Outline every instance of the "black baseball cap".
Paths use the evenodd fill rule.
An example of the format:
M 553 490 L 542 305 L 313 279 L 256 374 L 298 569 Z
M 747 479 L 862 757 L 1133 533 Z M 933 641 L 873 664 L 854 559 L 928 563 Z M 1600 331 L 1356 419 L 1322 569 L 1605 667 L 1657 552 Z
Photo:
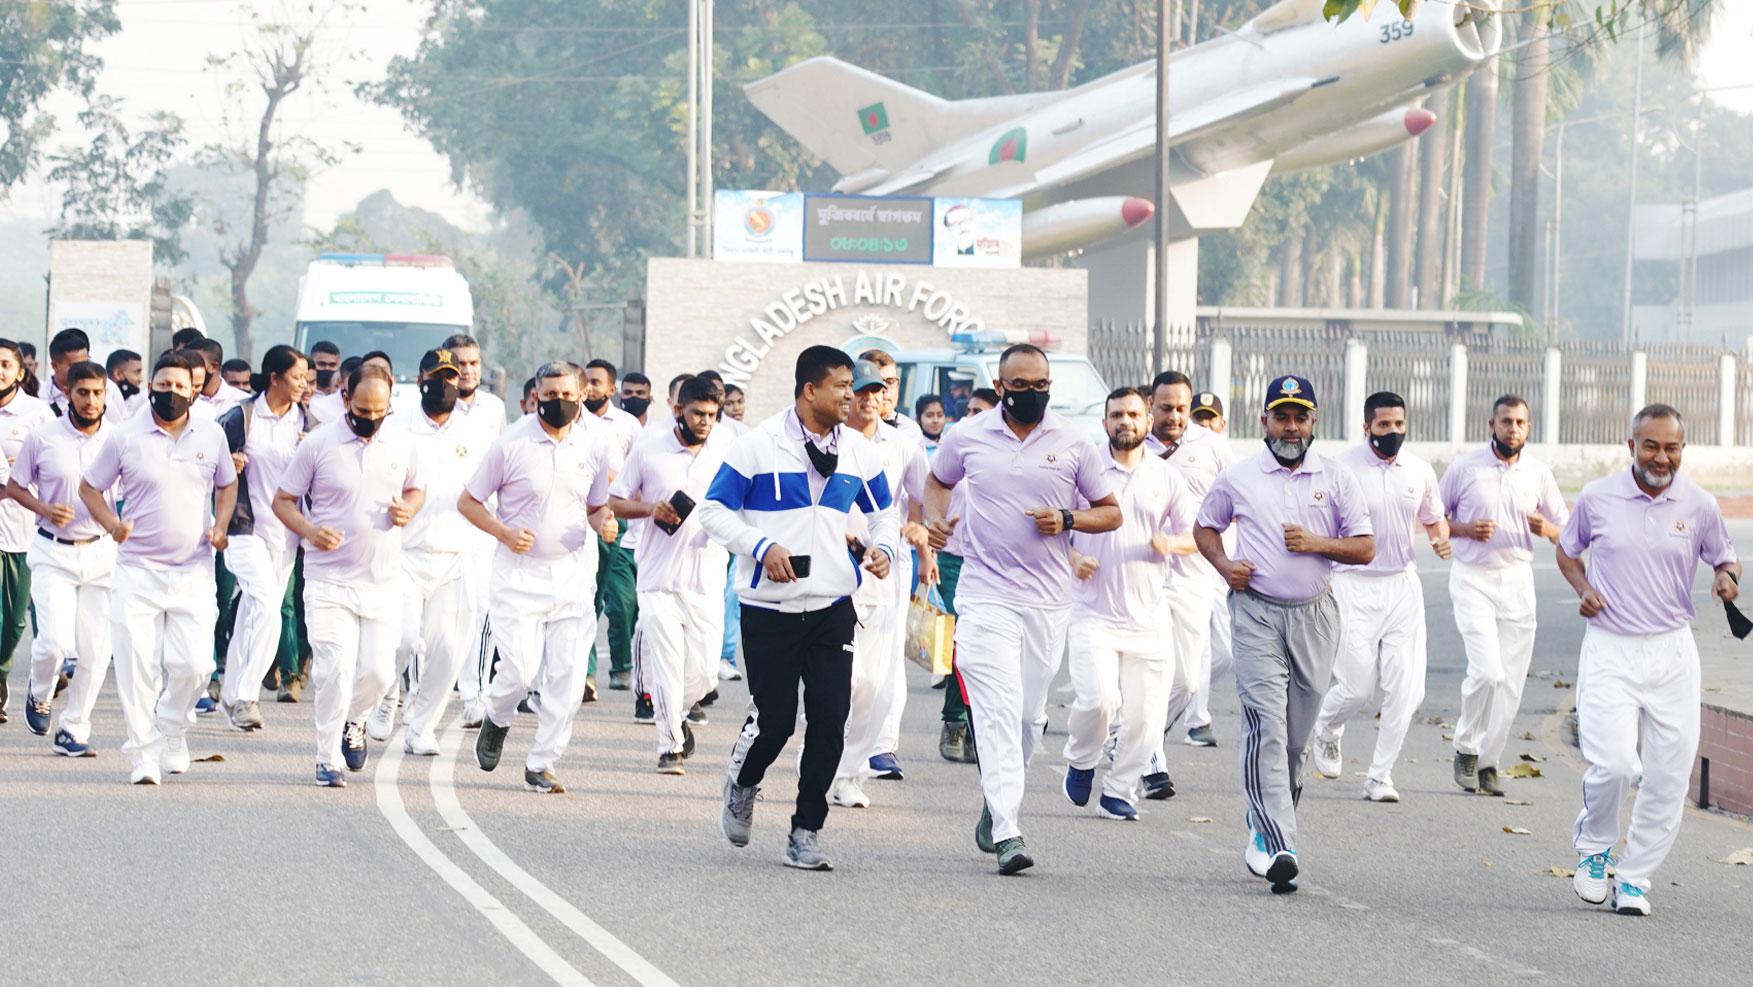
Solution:
M 1197 418 L 1202 414 L 1220 417 L 1223 415 L 1223 402 L 1214 392 L 1205 391 L 1197 394 L 1194 399 L 1191 409 L 1191 416 Z
M 422 357 L 419 364 L 419 374 L 424 375 L 447 370 L 460 376 L 460 369 L 454 360 L 452 352 L 449 348 L 438 348 L 426 352 Z

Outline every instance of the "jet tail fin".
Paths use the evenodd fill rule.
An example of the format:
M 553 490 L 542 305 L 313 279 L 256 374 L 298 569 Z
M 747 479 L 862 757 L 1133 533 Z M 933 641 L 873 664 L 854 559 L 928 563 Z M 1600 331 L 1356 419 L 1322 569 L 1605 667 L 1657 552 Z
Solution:
M 1056 97 L 1057 92 L 951 102 L 832 57 L 815 57 L 744 86 L 749 100 L 784 130 L 843 175 L 874 171 L 893 175 L 902 172 L 932 150 Z

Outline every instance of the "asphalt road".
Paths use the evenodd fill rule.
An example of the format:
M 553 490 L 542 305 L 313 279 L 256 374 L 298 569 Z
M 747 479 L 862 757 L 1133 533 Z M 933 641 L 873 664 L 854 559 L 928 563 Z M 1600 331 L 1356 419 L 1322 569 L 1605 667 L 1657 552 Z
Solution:
M 1753 842 L 1753 825 L 1689 809 L 1678 844 L 1655 884 L 1652 919 L 1625 919 L 1580 903 L 1550 867 L 1569 868 L 1580 763 L 1561 737 L 1582 623 L 1550 562 L 1538 568 L 1541 625 L 1533 677 L 1509 752 L 1540 756 L 1541 779 L 1510 781 L 1510 801 L 1467 795 L 1452 786 L 1444 724 L 1453 723 L 1464 661 L 1448 615 L 1443 565 L 1423 559 L 1431 633 L 1429 696 L 1395 775 L 1405 802 L 1379 806 L 1359 798 L 1368 720 L 1348 732 L 1347 779 L 1309 782 L 1301 810 L 1302 892 L 1277 898 L 1243 871 L 1244 812 L 1236 777 L 1234 693 L 1218 686 L 1218 750 L 1170 747 L 1180 795 L 1125 825 L 1072 806 L 1058 793 L 1064 712 L 1055 708 L 1048 741 L 1032 767 L 1022 823 L 1039 865 L 1022 877 L 1002 880 L 971 840 L 979 799 L 973 766 L 945 764 L 935 754 L 937 694 L 914 668 L 902 750 L 908 780 L 869 782 L 874 808 L 832 811 L 824 838 L 838 869 L 810 874 L 781 867 L 794 760 L 784 755 L 770 775 L 751 847 L 732 849 L 716 829 L 721 770 L 747 694 L 728 682 L 685 778 L 655 775 L 651 729 L 633 724 L 626 692 L 581 710 L 573 746 L 559 768 L 570 793 L 541 797 L 523 789 L 516 769 L 533 732 L 527 716 L 514 725 L 502 770 L 484 775 L 471 761 L 472 733 L 453 728 L 442 739 L 458 757 L 401 758 L 398 743 L 374 745 L 369 766 L 339 792 L 314 787 L 310 705 L 268 705 L 266 731 L 245 737 L 206 717 L 190 737 L 194 755 L 223 755 L 156 789 L 127 786 L 114 691 L 107 690 L 95 716 L 100 757 L 70 762 L 25 730 L 19 709 L 0 731 L 0 814 L 14 852 L 0 879 L 10 909 L 5 981 L 46 984 L 301 982 L 462 983 L 1024 983 L 1085 982 L 1220 983 L 1273 979 L 1349 982 L 1659 979 L 1670 982 L 1745 983 L 1747 930 L 1753 929 L 1753 869 L 1717 862 Z M 1699 638 L 1706 655 L 1727 651 L 1720 610 L 1701 610 Z M 1753 545 L 1753 523 L 1736 524 L 1742 545 Z M 11 687 L 22 694 L 22 659 Z

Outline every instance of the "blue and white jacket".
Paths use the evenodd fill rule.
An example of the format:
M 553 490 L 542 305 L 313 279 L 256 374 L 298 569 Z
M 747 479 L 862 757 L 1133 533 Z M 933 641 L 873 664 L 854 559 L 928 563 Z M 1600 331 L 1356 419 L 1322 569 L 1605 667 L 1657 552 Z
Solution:
M 892 562 L 899 557 L 900 522 L 878 450 L 864 436 L 840 425 L 835 430 L 838 458 L 835 474 L 824 479 L 815 473 L 803 445 L 807 437 L 794 409 L 788 409 L 756 425 L 732 444 L 698 511 L 706 534 L 736 556 L 736 589 L 745 604 L 787 612 L 819 610 L 852 595 L 865 576 L 849 552 L 846 538 L 849 514 L 855 508 L 867 516 L 872 550 L 884 550 Z M 783 545 L 792 556 L 809 555 L 812 574 L 789 583 L 774 583 L 766 578 L 762 562 L 773 544 Z

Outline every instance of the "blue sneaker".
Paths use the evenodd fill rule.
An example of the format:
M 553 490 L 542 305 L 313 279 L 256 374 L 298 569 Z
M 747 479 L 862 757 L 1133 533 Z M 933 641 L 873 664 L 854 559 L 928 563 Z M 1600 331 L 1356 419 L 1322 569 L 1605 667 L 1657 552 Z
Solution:
M 876 755 L 869 758 L 868 763 L 870 769 L 877 778 L 889 780 L 903 780 L 903 772 L 898 760 L 897 755 L 891 752 Z
M 1128 801 L 1104 795 L 1099 798 L 1099 809 L 1106 818 L 1125 821 L 1136 821 L 1138 817 L 1138 812 Z
M 204 695 L 197 700 L 195 707 L 196 714 L 205 715 L 210 714 L 218 709 L 218 702 L 210 696 Z
M 365 765 L 367 756 L 367 744 L 365 730 L 363 724 L 351 722 L 344 725 L 342 752 L 348 770 L 355 772 L 361 771 Z
M 47 735 L 52 711 L 51 702 L 38 700 L 31 696 L 27 687 L 27 694 L 25 704 L 25 717 L 27 725 L 31 732 L 39 736 Z
M 88 745 L 75 740 L 65 729 L 56 731 L 53 740 L 53 748 L 56 753 L 69 757 L 95 757 L 97 752 Z
M 318 763 L 316 767 L 316 782 L 320 787 L 341 788 L 346 787 L 346 779 L 341 772 L 323 763 Z
M 1063 789 L 1068 799 L 1077 806 L 1087 806 L 1092 790 L 1094 769 L 1084 769 L 1068 766 L 1065 776 Z

